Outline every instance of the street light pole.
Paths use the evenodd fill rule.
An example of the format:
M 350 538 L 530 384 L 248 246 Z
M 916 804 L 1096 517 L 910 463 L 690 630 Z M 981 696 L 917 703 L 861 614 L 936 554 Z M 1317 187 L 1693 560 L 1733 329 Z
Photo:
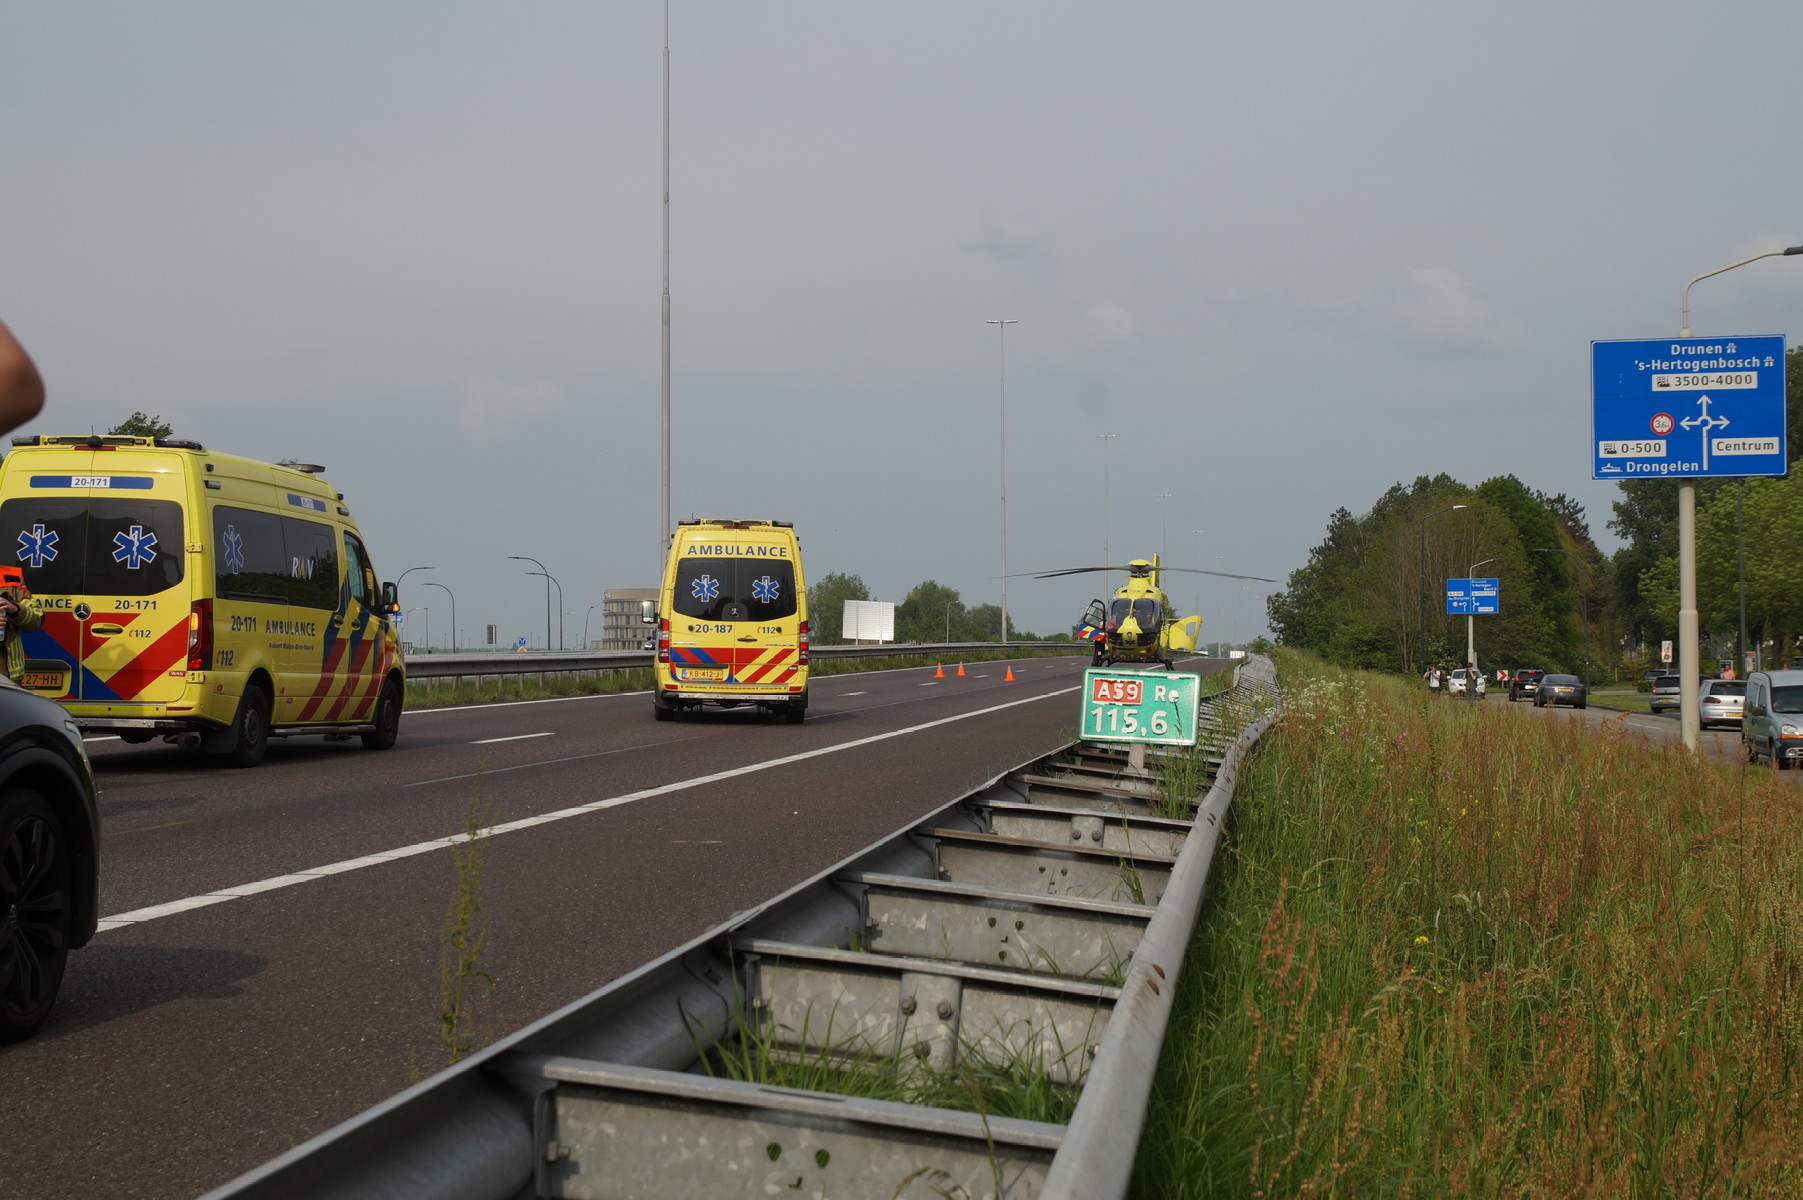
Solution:
M 666 541 L 671 535 L 671 302 L 670 279 L 670 71 L 669 0 L 663 0 L 663 102 L 662 123 L 663 145 L 662 202 L 662 276 L 661 393 L 661 506 L 658 539 L 658 577 L 661 579 Z
M 458 651 L 457 638 L 457 626 L 455 614 L 455 602 L 454 593 L 445 585 L 430 581 L 424 581 L 424 586 L 432 586 L 445 590 L 450 598 L 452 627 L 451 636 L 451 649 L 453 654 Z
M 1000 641 L 1004 644 L 1008 641 L 1008 623 L 1006 533 L 1006 468 L 1005 363 L 1005 332 L 1007 326 L 1019 322 L 1014 319 L 992 319 L 984 322 L 998 327 L 998 366 L 1000 434 L 999 473 L 1001 611 Z
M 546 572 L 532 572 L 528 575 L 543 573 L 550 583 L 556 586 L 558 618 L 557 625 L 557 647 L 559 651 L 565 649 L 565 642 L 563 626 L 563 618 L 565 614 L 561 607 L 562 603 L 561 584 Z
M 1474 641 L 1474 613 L 1467 612 L 1467 672 L 1466 683 L 1468 700 L 1476 700 L 1475 673 L 1477 669 Z M 1497 560 L 1493 556 L 1474 564 L 1468 568 L 1467 582 L 1475 595 L 1475 585 L 1469 584 L 1470 580 L 1475 577 L 1475 572 L 1478 567 Z
M 1425 674 L 1426 664 L 1425 619 L 1427 587 L 1427 573 L 1425 549 L 1425 524 L 1428 519 L 1446 512 L 1467 508 L 1462 504 L 1457 504 L 1427 514 L 1417 521 L 1420 538 L 1420 582 L 1418 590 L 1419 634 L 1417 674 Z
M 1696 489 L 1693 482 L 1682 482 L 1679 489 L 1679 610 L 1678 619 L 1681 739 L 1686 748 L 1695 752 L 1700 742 L 1700 718 L 1699 685 L 1700 681 L 1699 628 L 1696 587 Z M 1698 276 L 1686 283 L 1682 294 L 1681 337 L 1690 338 L 1688 292 L 1694 283 L 1767 257 L 1803 254 L 1803 244 L 1782 250 L 1761 253 Z M 1707 427 L 1703 437 L 1710 437 Z
M 589 620 L 596 606 L 590 605 L 585 614 L 584 632 L 582 649 L 586 652 L 589 648 L 588 632 L 589 630 Z
M 1590 688 L 1590 653 L 1588 639 L 1588 621 L 1587 598 L 1581 578 L 1579 588 L 1583 625 L 1586 698 Z M 1582 561 L 1570 551 L 1559 548 L 1536 548 L 1531 552 L 1540 553 L 1560 553 L 1571 559 L 1575 565 Z
M 1109 553 L 1109 501 L 1108 458 L 1109 442 L 1119 435 L 1109 433 L 1093 435 L 1103 440 L 1104 480 L 1104 541 L 1103 566 L 1112 566 Z
M 1195 596 L 1195 607 L 1197 615 L 1201 614 L 1200 591 L 1201 583 L 1199 577 L 1196 581 Z M 1203 536 L 1206 531 L 1200 530 L 1191 530 L 1190 533 L 1199 537 Z M 1196 561 L 1202 561 L 1201 544 L 1202 543 L 1198 542 L 1198 553 Z
M 547 631 L 546 650 L 550 650 L 551 632 L 551 588 L 552 578 L 542 563 L 529 556 L 512 555 L 507 557 L 511 560 L 532 562 L 540 568 L 539 572 L 532 572 L 527 574 L 543 574 L 547 580 L 546 600 L 547 620 Z M 559 605 L 561 608 L 561 589 L 559 585 Z

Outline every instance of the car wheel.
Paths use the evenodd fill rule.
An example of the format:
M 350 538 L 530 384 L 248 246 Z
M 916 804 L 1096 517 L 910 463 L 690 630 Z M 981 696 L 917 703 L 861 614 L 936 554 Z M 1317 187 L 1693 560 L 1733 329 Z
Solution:
M 63 829 L 45 797 L 29 789 L 14 786 L 0 793 L 0 1043 L 15 1042 L 34 1034 L 47 1018 L 59 989 L 72 936 L 73 915 L 70 859 Z
M 404 699 L 402 688 L 398 680 L 390 679 L 383 686 L 376 703 L 374 715 L 374 730 L 361 735 L 362 744 L 370 750 L 388 750 L 396 744 Z
M 1757 765 L 1760 757 L 1756 746 L 1751 740 L 1743 737 L 1743 751 L 1746 761 L 1752 765 Z
M 675 714 L 674 706 L 665 704 L 654 695 L 653 701 L 654 717 L 656 721 L 665 722 L 674 720 Z
M 783 716 L 786 722 L 790 724 L 800 724 L 804 721 L 807 708 L 807 701 L 805 695 L 792 701 L 785 707 Z
M 233 748 L 219 757 L 227 765 L 236 768 L 254 767 L 262 761 L 267 747 L 270 700 L 267 692 L 259 685 L 251 685 L 242 697 L 233 725 L 235 741 Z
M 1587 709 L 1587 701 L 1585 702 L 1580 702 L 1575 705 L 1576 708 L 1581 709 Z

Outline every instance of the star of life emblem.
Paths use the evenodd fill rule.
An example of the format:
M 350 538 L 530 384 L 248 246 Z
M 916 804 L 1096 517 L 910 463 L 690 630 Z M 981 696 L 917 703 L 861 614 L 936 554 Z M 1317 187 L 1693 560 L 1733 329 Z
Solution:
M 55 530 L 46 530 L 42 523 L 33 525 L 31 530 L 20 534 L 20 543 L 17 558 L 35 568 L 40 568 L 57 557 L 56 543 L 60 538 Z
M 233 574 L 242 572 L 245 564 L 243 542 L 242 536 L 237 532 L 234 525 L 228 525 L 222 537 L 226 564 L 229 572 Z
M 113 555 L 114 561 L 123 563 L 130 569 L 139 569 L 153 561 L 157 553 L 156 548 L 157 538 L 154 532 L 146 533 L 140 525 L 132 525 L 128 531 L 116 533 L 113 541 L 116 548 Z
M 767 575 L 754 581 L 752 585 L 753 598 L 760 603 L 771 603 L 777 600 L 780 594 L 780 583 Z
M 695 580 L 692 585 L 692 595 L 694 599 L 705 602 L 711 602 L 718 598 L 720 591 L 720 583 L 709 575 L 702 575 Z

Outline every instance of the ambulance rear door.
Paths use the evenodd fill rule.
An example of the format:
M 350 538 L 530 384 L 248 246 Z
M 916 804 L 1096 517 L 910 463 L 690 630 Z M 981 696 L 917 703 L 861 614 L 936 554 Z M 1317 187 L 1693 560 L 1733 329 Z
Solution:
M 770 547 L 768 556 L 745 553 L 754 547 L 740 545 L 716 548 L 738 552 L 686 557 L 677 560 L 672 600 L 675 613 L 671 621 L 670 664 L 673 679 L 684 690 L 734 690 L 784 691 L 800 677 L 800 624 L 797 570 L 785 547 Z
M 186 572 L 184 505 L 186 480 L 179 456 L 107 451 L 43 455 L 50 462 L 40 469 L 34 456 L 14 468 L 26 474 L 0 508 L 0 531 L 44 615 L 43 628 L 24 636 L 28 686 L 88 710 L 100 704 L 128 716 L 133 709 L 177 703 L 185 690 L 191 598 Z

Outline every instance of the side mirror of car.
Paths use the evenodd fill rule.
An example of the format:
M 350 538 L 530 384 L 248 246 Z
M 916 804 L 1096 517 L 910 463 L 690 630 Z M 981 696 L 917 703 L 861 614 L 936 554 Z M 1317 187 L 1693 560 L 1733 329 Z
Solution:
M 1765 715 L 1766 710 L 1764 705 L 1752 703 L 1744 704 L 1744 715 L 1761 716 Z
M 381 584 L 381 602 L 383 611 L 390 614 L 398 613 L 400 609 L 397 585 L 391 582 Z
M 655 601 L 650 600 L 642 600 L 640 621 L 645 624 L 656 624 L 658 620 Z

